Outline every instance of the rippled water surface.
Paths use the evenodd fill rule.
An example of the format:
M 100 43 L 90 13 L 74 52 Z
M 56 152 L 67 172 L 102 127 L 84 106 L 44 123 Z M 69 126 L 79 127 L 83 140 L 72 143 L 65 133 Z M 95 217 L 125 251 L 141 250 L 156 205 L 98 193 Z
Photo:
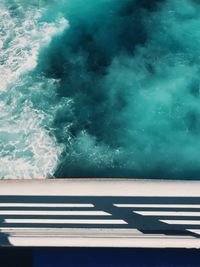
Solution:
M 0 0 L 0 178 L 30 178 L 73 177 L 131 177 L 164 178 L 200 178 L 200 2 L 196 0 L 85 0 Z

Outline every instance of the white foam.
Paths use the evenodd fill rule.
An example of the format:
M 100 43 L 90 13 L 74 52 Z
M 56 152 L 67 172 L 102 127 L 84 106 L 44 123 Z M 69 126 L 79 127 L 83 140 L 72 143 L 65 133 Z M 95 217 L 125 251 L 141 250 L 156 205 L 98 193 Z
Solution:
M 15 118 L 15 116 L 10 116 L 9 120 L 4 120 L 4 124 L 0 126 L 0 134 L 3 144 L 1 148 L 0 163 L 0 174 L 2 178 L 8 178 L 12 179 L 17 178 L 45 178 L 49 176 L 53 176 L 56 166 L 58 162 L 60 153 L 62 152 L 62 148 L 56 144 L 55 138 L 49 136 L 48 130 L 43 129 L 41 125 L 44 118 L 45 114 L 36 112 L 29 106 L 25 106 L 19 116 L 20 117 Z
M 17 17 L 11 17 L 8 10 L 4 9 L 0 9 L 0 28 L 1 26 L 0 37 L 1 41 L 0 46 L 1 47 L 0 54 L 1 62 L 2 60 L 4 64 L 0 65 L 0 91 L 5 91 L 9 84 L 13 84 L 18 77 L 23 73 L 34 69 L 37 65 L 38 54 L 41 48 L 48 45 L 54 35 L 61 33 L 68 25 L 68 21 L 63 18 L 60 19 L 55 23 L 38 22 L 41 16 L 41 11 L 36 9 L 34 10 L 32 9 L 26 12 L 26 18 L 22 20 Z
M 68 26 L 68 22 L 63 18 L 54 23 L 40 22 L 43 10 L 31 7 L 31 9 L 20 9 L 19 11 L 22 16 L 12 16 L 6 7 L 1 7 L 0 12 L 0 95 L 0 179 L 44 178 L 53 176 L 63 149 L 62 145 L 58 145 L 55 138 L 49 130 L 51 120 L 50 115 L 43 110 L 35 107 L 31 101 L 32 90 L 37 87 L 38 91 L 43 84 L 47 84 L 48 90 L 52 89 L 55 81 L 46 79 L 40 82 L 27 83 L 29 72 L 37 66 L 38 57 L 40 49 L 48 45 L 56 34 L 60 34 Z

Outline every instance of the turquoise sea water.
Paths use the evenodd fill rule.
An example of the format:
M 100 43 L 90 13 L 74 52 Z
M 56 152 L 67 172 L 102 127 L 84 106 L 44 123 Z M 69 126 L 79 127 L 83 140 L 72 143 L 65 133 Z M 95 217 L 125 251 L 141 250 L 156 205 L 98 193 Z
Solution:
M 200 178 L 200 2 L 195 0 L 42 0 L 0 0 L 0 178 L 100 177 L 195 178 Z

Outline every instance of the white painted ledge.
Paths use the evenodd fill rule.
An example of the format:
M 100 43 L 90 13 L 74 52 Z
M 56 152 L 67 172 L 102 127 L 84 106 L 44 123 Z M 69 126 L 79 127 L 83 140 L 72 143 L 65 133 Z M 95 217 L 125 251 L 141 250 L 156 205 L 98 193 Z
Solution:
M 57 196 L 55 195 L 80 196 L 84 195 L 87 196 L 121 196 L 164 196 L 200 196 L 200 181 L 191 181 L 169 180 L 128 179 L 45 179 L 47 180 L 42 179 L 40 180 L 0 180 L 0 195 L 8 195 L 6 194 L 15 195 L 48 195 Z

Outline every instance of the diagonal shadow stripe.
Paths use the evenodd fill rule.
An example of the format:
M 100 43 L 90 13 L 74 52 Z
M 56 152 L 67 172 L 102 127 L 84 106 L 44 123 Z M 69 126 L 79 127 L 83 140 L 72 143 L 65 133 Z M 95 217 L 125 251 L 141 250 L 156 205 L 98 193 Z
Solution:
M 118 207 L 114 206 L 114 204 L 189 204 L 191 205 L 200 204 L 200 197 L 127 197 L 121 196 L 117 197 L 97 196 L 27 196 L 0 196 L 0 203 L 83 203 L 87 204 L 89 203 L 94 205 L 94 207 L 82 208 L 73 207 L 67 208 L 43 207 L 14 207 L 1 207 L 1 210 L 24 210 L 24 212 L 31 210 L 94 210 L 104 211 L 110 213 L 109 219 L 123 220 L 128 224 L 121 224 L 117 225 L 112 223 L 108 224 L 89 224 L 85 223 L 81 224 L 60 224 L 58 223 L 54 224 L 44 223 L 46 224 L 34 223 L 5 223 L 5 218 L 42 218 L 40 219 L 51 218 L 59 219 L 64 218 L 57 215 L 52 217 L 41 215 L 35 215 L 31 217 L 28 215 L 0 215 L 0 227 L 17 227 L 41 227 L 48 227 L 55 228 L 53 227 L 78 228 L 114 228 L 118 229 L 125 228 L 123 229 L 132 228 L 137 229 L 144 234 L 159 234 L 179 236 L 180 235 L 191 236 L 199 238 L 199 235 L 186 230 L 188 228 L 200 229 L 200 226 L 190 225 L 179 225 L 167 224 L 160 221 L 158 216 L 146 216 L 134 213 L 138 209 Z M 81 219 L 99 219 L 99 216 L 85 216 L 81 215 L 79 216 L 69 216 L 66 218 Z M 166 209 L 159 208 L 158 210 L 171 210 L 171 208 L 164 208 Z M 194 210 L 193 208 L 186 208 L 187 211 Z M 146 210 L 146 207 L 142 208 L 138 210 Z M 170 219 L 177 218 L 170 215 Z M 155 207 L 150 209 L 154 211 Z M 173 210 L 181 210 L 177 208 Z M 106 219 L 104 215 L 102 219 Z M 191 217 L 187 217 L 188 220 Z

